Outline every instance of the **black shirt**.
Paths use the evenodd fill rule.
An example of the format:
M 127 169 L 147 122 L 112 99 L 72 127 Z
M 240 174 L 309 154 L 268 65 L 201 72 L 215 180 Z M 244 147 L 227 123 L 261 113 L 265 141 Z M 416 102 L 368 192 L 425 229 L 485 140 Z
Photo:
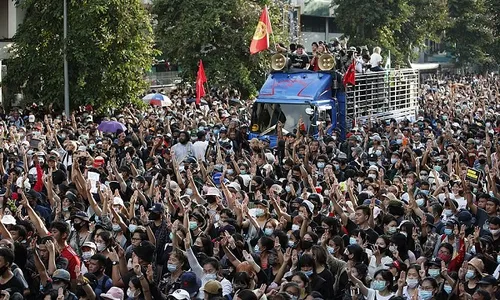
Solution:
M 309 58 L 307 54 L 303 53 L 302 55 L 297 54 L 293 54 L 291 57 L 291 63 L 293 68 L 300 68 L 305 69 L 307 65 L 309 62 Z
M 23 284 L 18 278 L 13 275 L 11 279 L 4 284 L 0 284 L 0 290 L 8 290 L 11 295 L 16 292 L 23 294 L 24 288 Z

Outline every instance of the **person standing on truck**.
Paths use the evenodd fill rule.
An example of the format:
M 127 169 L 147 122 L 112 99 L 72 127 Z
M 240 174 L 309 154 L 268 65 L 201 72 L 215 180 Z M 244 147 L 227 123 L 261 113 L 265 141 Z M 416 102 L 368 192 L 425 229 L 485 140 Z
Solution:
M 309 56 L 305 53 L 304 49 L 304 45 L 298 44 L 297 49 L 293 55 L 291 55 L 291 64 L 293 68 L 304 69 L 308 69 L 309 65 Z

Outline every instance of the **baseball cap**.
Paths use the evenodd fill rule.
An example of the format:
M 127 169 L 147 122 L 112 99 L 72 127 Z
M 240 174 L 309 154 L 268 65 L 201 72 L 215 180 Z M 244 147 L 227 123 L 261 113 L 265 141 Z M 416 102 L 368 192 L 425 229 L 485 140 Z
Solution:
M 486 275 L 477 283 L 480 285 L 497 285 L 497 280 L 494 276 L 490 275 Z
M 164 207 L 162 203 L 155 203 L 150 209 L 150 211 L 157 213 L 161 213 L 160 214 L 164 212 Z
M 186 291 L 190 294 L 188 295 L 194 294 L 198 292 L 200 287 L 201 287 L 201 280 L 197 278 L 196 274 L 193 272 L 185 272 L 181 275 L 180 279 L 182 291 Z
M 188 300 L 191 299 L 190 295 L 186 290 L 180 289 L 176 289 L 172 294 L 167 297 L 167 299 L 176 299 L 180 300 L 184 299 Z
M 70 282 L 70 274 L 67 270 L 61 269 L 56 269 L 52 276 L 52 280 L 56 281 L 58 280 L 62 280 L 68 282 Z
M 101 293 L 100 297 L 103 299 L 119 300 L 123 300 L 124 298 L 124 294 L 123 290 L 117 287 L 111 287 L 108 291 L 107 293 Z
M 222 290 L 222 286 L 221 283 L 215 280 L 209 280 L 205 285 L 203 288 L 203 291 L 209 294 L 215 295 L 220 293 L 218 292 Z

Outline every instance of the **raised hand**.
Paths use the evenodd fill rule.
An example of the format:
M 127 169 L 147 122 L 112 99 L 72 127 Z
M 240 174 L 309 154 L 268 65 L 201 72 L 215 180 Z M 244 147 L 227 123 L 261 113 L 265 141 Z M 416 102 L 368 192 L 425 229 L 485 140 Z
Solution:
M 398 283 L 398 288 L 402 289 L 406 284 L 406 272 L 404 271 L 402 271 L 400 275 L 400 278 L 398 280 L 397 285 Z

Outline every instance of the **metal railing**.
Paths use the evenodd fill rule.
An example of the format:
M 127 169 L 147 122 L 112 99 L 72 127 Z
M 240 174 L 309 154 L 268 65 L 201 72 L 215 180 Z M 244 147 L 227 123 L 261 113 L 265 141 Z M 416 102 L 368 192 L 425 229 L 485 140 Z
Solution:
M 169 71 L 165 72 L 152 72 L 148 74 L 147 75 L 147 79 L 151 86 L 157 86 L 170 85 L 174 84 L 179 83 L 181 79 L 178 71 Z
M 418 70 L 410 69 L 390 69 L 385 71 L 362 74 L 356 74 L 356 86 L 351 86 L 346 89 L 346 111 L 347 125 L 352 124 L 352 120 L 364 122 L 371 116 L 376 119 L 381 120 L 395 119 L 400 120 L 406 118 L 414 121 L 418 106 L 418 100 L 419 74 Z

